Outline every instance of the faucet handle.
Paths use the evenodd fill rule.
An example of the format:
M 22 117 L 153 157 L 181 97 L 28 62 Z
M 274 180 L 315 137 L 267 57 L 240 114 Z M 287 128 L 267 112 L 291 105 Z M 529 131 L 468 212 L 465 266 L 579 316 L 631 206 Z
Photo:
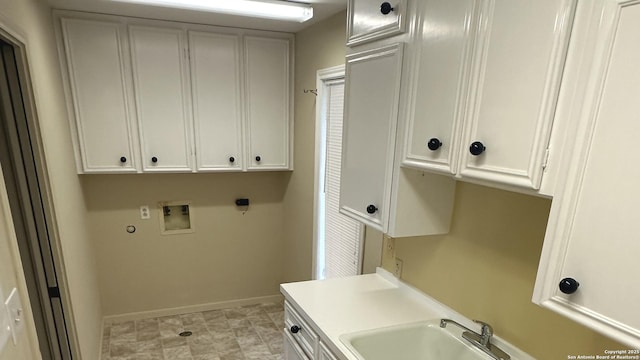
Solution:
M 478 320 L 472 320 L 476 323 L 477 323 L 481 325 L 481 343 L 486 346 L 489 342 L 491 338 L 493 335 L 493 329 L 491 325 L 485 322 Z

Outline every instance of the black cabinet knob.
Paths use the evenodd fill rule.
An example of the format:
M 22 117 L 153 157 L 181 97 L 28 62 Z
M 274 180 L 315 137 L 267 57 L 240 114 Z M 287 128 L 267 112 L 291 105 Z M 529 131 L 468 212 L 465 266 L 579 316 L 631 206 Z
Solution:
M 471 144 L 469 150 L 472 155 L 477 156 L 483 153 L 486 149 L 486 147 L 481 142 L 477 141 Z
M 380 7 L 380 10 L 382 14 L 387 15 L 391 12 L 395 10 L 394 9 L 389 2 L 383 2 Z
M 378 209 L 375 205 L 371 204 L 372 205 L 368 205 L 366 209 L 367 213 L 372 214 L 374 214 Z
M 154 157 L 151 158 L 152 163 L 156 163 L 158 162 L 158 158 L 154 156 Z
M 120 158 L 120 162 L 122 163 L 126 163 L 127 162 L 127 158 L 123 156 Z
M 296 334 L 294 333 L 298 333 L 301 329 L 299 326 L 295 325 L 293 325 L 292 327 L 291 325 L 290 332 Z
M 437 138 L 431 138 L 428 142 L 427 144 L 428 148 L 432 151 L 438 150 L 442 145 L 442 142 Z
M 559 284 L 559 288 L 562 293 L 568 294 L 572 294 L 576 292 L 580 284 L 575 279 L 571 278 L 565 278 L 561 280 Z
M 259 162 L 261 161 L 261 157 L 260 156 L 256 156 L 255 159 L 258 163 Z
M 234 163 L 235 162 L 235 158 L 234 157 L 230 157 L 229 160 L 230 163 Z

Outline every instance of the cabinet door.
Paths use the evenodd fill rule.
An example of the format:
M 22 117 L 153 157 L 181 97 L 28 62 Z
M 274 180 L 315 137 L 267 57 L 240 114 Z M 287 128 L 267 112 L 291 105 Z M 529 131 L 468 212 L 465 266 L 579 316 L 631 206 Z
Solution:
M 337 360 L 337 357 L 333 355 L 329 349 L 328 349 L 324 343 L 320 342 L 319 345 L 319 359 L 317 360 Z
M 343 131 L 343 146 L 340 195 L 340 211 L 344 214 L 384 232 L 387 225 L 392 176 L 402 60 L 402 43 L 350 55 L 346 59 L 345 112 Z
M 474 10 L 474 0 L 462 0 L 444 1 L 431 0 L 417 2 L 420 23 L 407 53 L 411 58 L 410 95 L 406 106 L 408 110 L 408 129 L 404 163 L 406 165 L 449 174 L 455 173 L 457 169 L 459 135 L 464 114 L 466 85 L 468 81 L 469 55 L 470 51 L 469 22 Z M 447 28 L 447 32 L 442 32 L 440 28 L 431 25 L 435 23 Z
M 480 9 L 474 58 L 472 82 L 462 147 L 461 176 L 492 181 L 527 188 L 538 189 L 540 185 L 548 142 L 558 94 L 575 6 L 575 0 L 482 0 Z
M 296 342 L 294 338 L 289 334 L 287 329 L 284 329 L 283 335 L 284 337 L 284 360 L 310 360 L 306 355 L 301 348 Z
M 122 42 L 122 25 L 115 23 L 69 19 L 61 19 L 63 37 L 74 108 L 75 122 L 81 159 L 81 172 L 135 172 L 137 167 L 132 129 L 135 119 L 130 107 L 130 94 L 125 67 L 126 59 Z
M 247 164 L 249 169 L 269 170 L 282 169 L 289 169 L 290 159 L 290 129 L 291 125 L 290 112 L 291 101 L 290 86 L 290 41 L 286 39 L 267 38 L 248 36 L 245 41 L 246 98 L 248 138 Z
M 240 51 L 239 36 L 199 32 L 189 32 L 189 43 L 195 134 L 198 171 L 215 170 L 242 170 L 241 141 L 242 121 L 241 110 Z
M 597 55 L 585 54 L 590 58 L 595 58 L 594 68 L 584 70 L 583 74 L 590 77 L 588 100 L 580 107 L 583 112 L 578 120 L 581 127 L 577 132 L 577 149 L 567 164 L 568 179 L 565 186 L 554 199 L 537 280 L 535 301 L 628 345 L 631 349 L 640 349 L 640 288 L 638 284 L 638 255 L 640 251 L 640 235 L 637 228 L 640 218 L 638 211 L 640 168 L 632 165 L 640 162 L 640 154 L 635 146 L 640 132 L 638 117 L 640 110 L 640 43 L 636 40 L 640 30 L 640 2 L 607 0 L 593 23 L 597 25 Z M 561 292 L 558 285 L 563 278 L 576 279 L 580 286 L 570 295 Z M 572 292 L 568 285 L 565 291 Z
M 405 32 L 405 26 L 406 8 L 407 0 L 348 0 L 347 46 L 353 46 Z
M 638 229 L 640 194 L 638 187 L 640 168 L 632 166 L 640 161 L 640 155 L 635 146 L 639 135 L 640 91 L 640 43 L 636 40 L 640 29 L 640 1 L 602 0 L 603 11 L 597 11 L 593 24 L 598 24 L 595 56 L 590 53 L 584 55 L 594 59 L 594 68 L 586 68 L 582 73 L 589 77 L 587 101 L 579 106 L 582 111 L 578 119 L 577 144 L 572 158 L 567 161 L 567 181 L 553 202 L 539 270 L 534 301 L 563 314 L 627 345 L 632 349 L 640 349 L 640 290 L 637 285 L 640 244 Z M 580 283 L 576 290 L 567 285 L 562 292 L 558 283 L 570 277 Z
M 169 28 L 159 28 L 136 26 L 129 27 L 137 108 L 142 149 L 142 160 L 144 172 L 165 171 L 183 172 L 192 170 L 192 133 L 191 129 L 187 67 L 185 53 L 186 49 L 183 31 Z

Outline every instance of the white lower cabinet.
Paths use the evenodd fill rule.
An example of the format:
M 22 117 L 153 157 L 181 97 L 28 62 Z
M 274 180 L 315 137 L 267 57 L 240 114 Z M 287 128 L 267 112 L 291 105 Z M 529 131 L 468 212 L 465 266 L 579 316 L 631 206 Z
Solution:
M 285 328 L 283 329 L 284 343 L 284 352 L 285 360 L 335 360 L 338 358 L 330 352 L 327 346 L 323 344 L 323 340 L 319 338 L 318 334 L 320 333 L 319 329 L 312 328 L 299 312 L 295 310 L 289 302 L 285 300 Z
M 607 0 L 596 2 L 591 17 L 586 5 L 584 11 L 584 24 L 591 20 L 592 26 L 584 30 L 587 35 L 586 50 L 575 55 L 577 59 L 591 59 L 579 68 L 585 90 L 584 101 L 576 101 L 573 122 L 576 126 L 575 135 L 577 139 L 574 153 L 565 160 L 566 172 L 564 184 L 554 198 L 548 224 L 534 295 L 534 302 L 555 311 L 627 345 L 631 349 L 640 349 L 640 289 L 638 285 L 638 257 L 640 253 L 640 236 L 638 231 L 640 194 L 638 183 L 640 168 L 633 165 L 640 162 L 640 154 L 635 146 L 640 132 L 638 117 L 640 113 L 640 44 L 637 40 L 640 29 L 640 1 Z
M 337 357 L 333 355 L 333 354 L 327 347 L 323 342 L 320 342 L 319 347 L 319 355 L 318 360 L 337 360 Z

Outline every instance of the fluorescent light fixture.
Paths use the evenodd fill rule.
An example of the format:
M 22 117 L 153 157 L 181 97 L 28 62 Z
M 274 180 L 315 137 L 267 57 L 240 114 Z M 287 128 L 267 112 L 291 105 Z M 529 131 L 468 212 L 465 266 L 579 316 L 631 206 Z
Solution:
M 281 20 L 303 22 L 313 17 L 313 9 L 311 5 L 287 1 L 267 0 L 263 1 L 253 0 L 111 0 L 114 1 L 158 6 L 228 14 Z

